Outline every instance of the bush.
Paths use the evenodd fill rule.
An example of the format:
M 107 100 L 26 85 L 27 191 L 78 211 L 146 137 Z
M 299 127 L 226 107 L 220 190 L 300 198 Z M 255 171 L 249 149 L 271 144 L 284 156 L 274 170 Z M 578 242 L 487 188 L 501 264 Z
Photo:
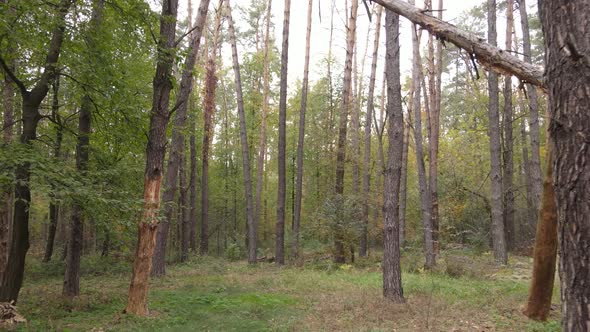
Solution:
M 243 251 L 241 247 L 236 243 L 230 243 L 225 251 L 225 257 L 230 261 L 236 261 L 240 260 L 243 256 Z

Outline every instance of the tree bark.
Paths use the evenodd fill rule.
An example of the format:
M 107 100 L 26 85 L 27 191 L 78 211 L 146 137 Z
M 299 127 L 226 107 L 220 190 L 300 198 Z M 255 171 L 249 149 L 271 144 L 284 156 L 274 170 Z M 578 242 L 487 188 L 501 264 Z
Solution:
M 345 169 L 346 147 L 348 119 L 350 105 L 350 101 L 352 72 L 352 63 L 354 50 L 356 31 L 356 24 L 358 8 L 358 0 L 352 0 L 351 15 L 348 20 L 347 33 L 347 43 L 342 92 L 341 104 L 341 108 L 339 116 L 339 130 L 337 146 L 336 172 L 335 181 L 335 195 L 341 195 L 344 193 L 344 177 Z M 335 247 L 334 260 L 335 263 L 344 263 L 345 259 L 344 246 L 341 232 L 336 230 L 334 236 L 334 243 Z
M 0 276 L 0 302 L 17 301 L 19 292 L 22 285 L 26 255 L 29 248 L 29 233 L 28 229 L 29 217 L 29 208 L 31 200 L 31 194 L 29 186 L 31 164 L 27 161 L 17 166 L 15 174 L 16 178 L 13 222 L 9 253 L 5 268 Z M 20 143 L 29 148 L 36 137 L 37 126 L 40 119 L 39 106 L 47 94 L 50 86 L 57 74 L 57 66 L 65 31 L 65 18 L 74 0 L 62 0 L 59 4 L 55 27 L 52 32 L 52 36 L 48 48 L 43 72 L 32 89 L 28 90 L 22 81 L 17 78 L 14 73 L 0 55 L 0 65 L 6 73 L 19 89 L 22 99 L 22 133 L 20 139 Z
M 180 261 L 185 263 L 188 259 L 188 255 L 190 232 L 188 217 L 189 209 L 189 201 L 188 190 L 189 192 L 186 173 L 187 175 L 186 167 L 187 163 L 186 152 L 185 148 L 180 159 L 179 178 L 179 215 L 179 221 L 178 219 L 180 238 Z
M 232 51 L 233 67 L 235 78 L 235 87 L 240 127 L 240 134 L 242 149 L 242 156 L 246 204 L 246 211 L 248 234 L 248 262 L 254 265 L 257 261 L 256 256 L 257 242 L 257 238 L 254 225 L 251 178 L 250 163 L 249 159 L 247 131 L 243 97 L 240 69 L 236 43 L 236 38 L 234 24 L 231 13 L 230 1 L 226 0 L 228 25 L 230 42 Z
M 557 235 L 557 228 L 558 218 L 555 193 L 553 186 L 553 157 L 554 153 L 551 148 L 551 142 L 547 146 L 547 164 L 544 181 L 542 203 L 536 233 L 534 253 L 533 269 L 527 305 L 523 313 L 530 318 L 537 320 L 545 321 L 549 316 L 555 276 L 557 249 L 558 244 Z
M 562 309 L 562 330 L 567 331 L 584 331 L 590 329 L 590 160 L 589 138 L 590 134 L 590 119 L 587 112 L 590 107 L 590 32 L 588 28 L 587 20 L 590 15 L 590 4 L 586 1 L 574 1 L 557 0 L 539 2 L 545 45 L 546 75 L 549 94 L 548 102 L 550 119 L 549 134 L 554 147 L 553 176 L 558 218 L 559 263 Z
M 173 216 L 174 198 L 177 187 L 177 180 L 180 161 L 180 154 L 184 152 L 185 138 L 182 132 L 186 126 L 188 101 L 193 85 L 193 71 L 199 52 L 202 33 L 205 25 L 209 0 L 201 0 L 198 10 L 194 29 L 190 37 L 190 44 L 188 54 L 185 60 L 179 91 L 174 105 L 175 115 L 172 131 L 172 139 L 166 171 L 164 177 L 164 192 L 162 196 L 162 203 L 164 207 L 164 215 L 157 231 L 156 248 L 152 257 L 153 265 L 152 276 L 163 276 L 166 272 L 165 267 L 166 249 L 170 222 Z M 159 104 L 166 108 L 159 111 L 162 115 L 152 113 L 152 117 L 158 117 L 159 124 L 163 124 L 165 129 L 168 123 L 169 114 L 168 103 L 171 86 L 166 81 L 166 105 L 163 101 Z M 158 137 L 162 156 L 162 166 L 165 150 L 166 138 L 164 129 L 162 138 Z M 175 27 L 170 31 L 165 32 L 170 34 L 170 49 L 174 48 L 174 39 Z M 154 80 L 154 108 L 157 102 L 156 85 Z M 163 166 L 158 168 L 158 173 L 162 173 Z M 162 181 L 162 175 L 158 174 L 158 181 Z M 157 206 L 160 206 L 159 192 Z M 148 148 L 153 144 L 148 141 Z M 167 73 L 166 80 L 171 78 Z M 163 48 L 160 52 L 167 52 Z M 179 0 L 171 0 L 177 3 Z M 162 64 L 163 67 L 169 64 Z
M 495 260 L 501 264 L 507 264 L 507 258 L 503 217 L 502 188 L 501 149 L 499 118 L 499 100 L 498 75 L 491 70 L 488 74 L 488 89 L 489 99 L 488 103 L 489 125 L 490 149 L 491 173 L 490 172 L 491 186 L 492 226 L 493 252 Z M 487 4 L 488 22 L 488 42 L 495 47 L 497 38 L 496 27 L 496 0 L 488 0 Z
M 494 45 L 487 44 L 479 37 L 474 34 L 464 31 L 448 23 L 426 14 L 420 9 L 400 0 L 373 0 L 373 1 L 421 26 L 439 38 L 450 42 L 474 55 L 481 63 L 495 71 L 502 73 L 510 73 L 524 81 L 545 89 L 545 84 L 543 78 L 543 68 L 526 63 L 514 56 L 500 49 Z
M 400 195 L 399 218 L 400 222 L 399 231 L 399 239 L 400 247 L 404 247 L 406 239 L 406 213 L 407 191 L 407 179 L 408 163 L 409 141 L 410 127 L 404 122 L 404 144 L 402 152 L 402 165 L 401 174 Z M 412 122 L 411 121 L 411 117 L 408 112 L 408 123 Z
M 399 42 L 399 16 L 387 9 L 385 18 L 386 34 L 386 56 L 387 88 L 387 116 L 389 121 L 388 138 L 389 145 L 387 167 L 385 173 L 384 204 L 383 209 L 384 213 L 383 238 L 383 294 L 386 299 L 395 303 L 405 303 L 401 279 L 399 236 L 399 192 L 401 173 L 401 164 L 403 145 L 403 113 L 401 97 Z
M 512 250 L 515 244 L 514 205 L 514 170 L 513 149 L 514 145 L 513 138 L 513 115 L 512 92 L 512 86 L 511 75 L 505 75 L 503 93 L 504 100 L 503 119 L 503 178 L 503 203 L 504 211 L 503 215 L 504 223 L 504 228 L 507 250 Z M 505 46 L 506 50 L 512 50 L 512 36 L 514 23 L 513 16 L 513 0 L 507 0 L 506 23 L 506 35 Z
M 307 19 L 306 42 L 306 46 L 302 92 L 300 111 L 298 144 L 297 149 L 297 172 L 294 216 L 293 239 L 293 257 L 299 257 L 299 241 L 300 233 L 301 213 L 303 178 L 303 156 L 304 148 L 305 126 L 305 116 L 307 105 L 309 66 L 310 47 L 312 20 L 312 14 L 313 0 L 309 0 L 308 4 Z
M 367 107 L 365 120 L 364 143 L 364 161 L 363 192 L 363 224 L 360 239 L 359 257 L 363 257 L 367 256 L 368 250 L 368 230 L 369 218 L 370 196 L 370 188 L 371 170 L 370 166 L 371 154 L 371 146 L 372 118 L 374 114 L 374 97 L 377 63 L 378 59 L 379 43 L 381 29 L 382 7 L 379 7 L 375 21 L 375 34 L 373 48 L 372 58 L 367 101 Z

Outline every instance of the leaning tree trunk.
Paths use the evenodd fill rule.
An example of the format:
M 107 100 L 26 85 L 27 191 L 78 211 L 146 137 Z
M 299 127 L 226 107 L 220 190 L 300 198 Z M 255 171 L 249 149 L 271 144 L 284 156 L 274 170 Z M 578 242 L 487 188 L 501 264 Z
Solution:
M 239 60 L 237 50 L 235 29 L 231 13 L 230 1 L 226 0 L 228 25 L 229 31 L 229 37 L 232 51 L 233 67 L 235 78 L 235 88 L 239 119 L 241 144 L 242 148 L 242 162 L 243 168 L 246 203 L 246 212 L 248 232 L 248 261 L 251 265 L 257 262 L 256 255 L 257 243 L 257 239 L 254 225 L 251 178 L 250 163 L 249 159 L 247 131 L 243 97 Z
M 524 311 L 525 315 L 532 319 L 544 321 L 548 318 L 550 312 L 556 266 L 557 244 L 557 209 L 555 201 L 555 194 L 553 186 L 553 153 L 550 142 L 548 142 L 547 149 L 547 164 L 543 188 L 543 194 L 542 201 L 537 228 L 535 241 L 533 270 L 527 305 Z
M 198 11 L 194 29 L 191 34 L 189 51 L 185 61 L 179 90 L 175 104 L 175 117 L 173 127 L 172 139 L 166 171 L 164 178 L 164 192 L 162 196 L 162 202 L 164 206 L 164 217 L 157 231 L 155 248 L 154 253 L 150 255 L 150 269 L 153 261 L 152 276 L 161 276 L 165 274 L 165 264 L 166 250 L 170 221 L 173 215 L 173 205 L 177 184 L 178 171 L 180 163 L 180 155 L 184 150 L 185 143 L 182 131 L 186 125 L 188 102 L 193 86 L 193 71 L 199 51 L 202 32 L 205 25 L 209 0 L 201 0 Z M 160 152 L 162 159 L 162 167 L 155 164 L 149 166 L 158 170 L 158 195 L 154 196 L 157 201 L 157 208 L 160 204 L 159 192 L 162 176 L 166 140 L 165 131 L 170 113 L 168 109 L 168 103 L 171 86 L 168 86 L 169 82 L 165 82 L 166 101 L 161 101 L 159 105 L 166 108 L 161 110 L 156 108 L 159 94 L 155 85 L 164 79 L 160 78 L 158 82 L 154 81 L 154 94 L 152 116 L 155 125 L 163 125 L 163 131 L 154 132 L 158 141 L 158 149 L 162 150 L 154 156 L 160 159 Z M 170 52 L 174 45 L 174 41 L 170 39 L 169 50 L 162 49 L 161 52 Z M 155 147 L 148 137 L 148 152 Z M 167 57 L 160 59 L 159 63 L 169 61 Z M 165 31 L 172 34 L 169 38 L 174 39 L 174 32 Z M 157 219 L 153 218 L 153 222 L 158 224 Z M 161 25 L 170 23 L 161 21 Z M 156 211 L 149 211 L 155 216 Z M 169 65 L 162 63 L 161 67 Z M 170 78 L 168 72 L 166 80 Z M 175 9 L 177 6 L 177 0 L 172 0 L 176 2 Z M 152 135 L 152 129 L 149 134 Z M 150 157 L 148 153 L 146 158 Z
M 335 195 L 341 195 L 344 193 L 344 177 L 345 169 L 346 147 L 348 119 L 350 105 L 350 101 L 352 72 L 352 61 L 354 49 L 356 32 L 356 24 L 358 8 L 358 0 L 352 0 L 352 6 L 351 15 L 348 21 L 347 32 L 347 43 L 343 82 L 341 104 L 341 108 L 339 116 L 339 127 L 337 147 L 336 172 L 335 185 Z M 334 239 L 335 250 L 334 255 L 334 262 L 339 263 L 345 263 L 343 236 L 339 230 L 335 230 Z
M 305 116 L 307 105 L 308 82 L 309 70 L 309 61 L 310 45 L 312 21 L 312 14 L 313 0 L 309 0 L 308 5 L 306 39 L 306 48 L 301 100 L 299 126 L 299 131 L 297 151 L 297 169 L 296 192 L 294 214 L 293 237 L 293 257 L 299 257 L 299 241 L 300 233 L 301 211 L 302 198 L 303 176 L 303 160 L 305 128 Z
M 381 21 L 383 9 L 379 7 L 375 21 L 375 35 L 374 39 L 372 59 L 367 101 L 367 107 L 365 120 L 364 143 L 364 166 L 363 189 L 363 223 L 360 238 L 360 243 L 359 256 L 363 257 L 368 255 L 368 228 L 369 218 L 370 196 L 370 188 L 371 170 L 370 166 L 371 152 L 371 133 L 374 110 L 374 97 L 377 65 L 381 27 Z
M 384 213 L 383 238 L 383 294 L 386 299 L 395 303 L 405 303 L 401 281 L 399 235 L 399 192 L 401 173 L 401 161 L 403 146 L 403 113 L 401 95 L 400 73 L 399 16 L 387 9 L 385 18 L 386 36 L 386 56 L 387 88 L 387 115 L 389 123 L 388 136 L 389 145 L 387 167 L 385 171 L 384 202 L 383 209 Z
M 275 250 L 275 263 L 281 265 L 285 263 L 284 252 L 284 241 L 286 190 L 286 119 L 287 97 L 287 75 L 289 36 L 290 0 L 285 0 L 284 12 L 281 60 L 280 83 L 279 108 L 279 114 L 278 153 L 278 174 L 277 207 L 276 237 Z
M 488 104 L 489 124 L 490 149 L 491 171 L 490 175 L 491 183 L 492 226 L 493 251 L 495 260 L 501 264 L 507 264 L 507 258 L 503 219 L 501 157 L 501 147 L 499 121 L 499 102 L 498 75 L 491 70 L 488 74 L 488 86 L 489 100 Z M 488 42 L 495 47 L 496 44 L 496 0 L 488 0 L 487 4 L 488 22 Z
M 31 194 L 29 185 L 31 164 L 25 161 L 17 166 L 15 173 L 16 178 L 12 232 L 6 268 L 1 271 L 0 280 L 0 302 L 6 302 L 17 301 L 23 279 L 26 255 L 29 248 L 29 232 L 28 228 L 29 218 L 29 209 L 31 201 Z M 65 34 L 65 18 L 74 0 L 62 0 L 57 7 L 59 12 L 56 19 L 56 24 L 49 44 L 43 72 L 32 89 L 28 90 L 22 81 L 16 76 L 14 72 L 1 56 L 0 65 L 6 73 L 19 89 L 22 99 L 22 133 L 19 141 L 25 148 L 31 148 L 32 141 L 36 139 L 37 125 L 41 118 L 39 110 L 40 105 L 47 94 L 50 86 L 57 74 L 57 66 L 62 44 Z
M 540 13 L 546 49 L 546 73 L 549 96 L 548 102 L 551 121 L 549 129 L 549 135 L 553 143 L 553 175 L 558 217 L 559 264 L 563 321 L 562 325 L 563 331 L 587 331 L 590 327 L 590 158 L 590 119 L 588 112 L 590 105 L 590 32 L 587 21 L 590 16 L 590 2 L 582 0 L 555 0 L 540 2 Z

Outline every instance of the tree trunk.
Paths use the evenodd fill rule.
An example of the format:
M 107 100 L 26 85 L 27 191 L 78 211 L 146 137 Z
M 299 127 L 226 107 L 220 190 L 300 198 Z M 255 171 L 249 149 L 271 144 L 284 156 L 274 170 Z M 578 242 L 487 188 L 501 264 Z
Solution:
M 200 253 L 204 255 L 208 254 L 209 238 L 209 167 L 209 153 L 210 147 L 213 137 L 215 108 L 215 99 L 217 83 L 216 68 L 216 59 L 221 21 L 221 10 L 224 0 L 220 0 L 218 12 L 215 19 L 215 29 L 210 54 L 207 60 L 205 83 L 204 112 L 204 128 L 202 150 L 201 198 L 201 223 L 200 246 Z
M 242 156 L 246 203 L 246 211 L 248 234 L 248 261 L 251 265 L 256 263 L 257 237 L 254 223 L 252 195 L 251 176 L 248 146 L 247 130 L 244 106 L 240 71 L 239 60 L 237 51 L 235 30 L 231 12 L 230 1 L 226 0 L 228 25 L 229 29 L 229 36 L 232 50 L 233 68 L 235 76 L 235 87 L 240 127 L 240 134 L 242 150 Z
M 372 119 L 374 112 L 374 97 L 377 63 L 378 57 L 379 43 L 381 28 L 382 7 L 379 7 L 375 21 L 375 34 L 373 46 L 371 69 L 368 92 L 366 116 L 365 120 L 364 143 L 364 165 L 363 188 L 363 221 L 362 230 L 360 236 L 360 241 L 359 256 L 363 257 L 367 256 L 368 250 L 368 229 L 369 217 L 370 195 L 370 188 L 371 170 L 370 166 L 371 152 L 371 137 Z
M 54 149 L 54 158 L 57 160 L 61 158 L 61 150 L 63 138 L 63 129 L 59 112 L 59 77 L 57 77 L 53 83 L 52 88 L 53 92 L 52 109 L 52 116 L 54 121 L 58 124 L 56 128 L 56 139 Z M 49 205 L 49 221 L 46 246 L 44 256 L 42 262 L 49 262 L 53 254 L 54 245 L 57 228 L 59 213 L 59 207 L 57 203 L 52 200 Z
M 375 227 L 378 228 L 379 222 L 383 208 L 383 195 L 384 185 L 382 182 L 382 175 L 384 175 L 385 169 L 384 151 L 383 136 L 385 124 L 384 114 L 385 110 L 385 101 L 387 92 L 386 81 L 386 74 L 384 70 L 383 76 L 380 103 L 379 119 L 378 123 L 375 115 L 374 120 L 374 124 L 377 136 L 378 147 L 377 148 L 377 166 L 376 183 L 377 193 L 382 193 L 377 196 L 374 212 L 374 219 Z
M 423 228 L 423 234 L 425 257 L 425 267 L 429 269 L 433 268 L 436 263 L 433 238 L 432 212 L 431 193 L 429 190 L 424 159 L 422 135 L 421 108 L 420 90 L 421 86 L 421 77 L 420 73 L 422 68 L 419 47 L 420 43 L 416 29 L 416 25 L 412 23 L 413 64 L 411 85 L 412 99 L 410 104 L 410 108 L 413 112 L 414 122 L 414 136 L 416 157 L 416 161 L 418 172 L 419 189 L 421 206 L 421 213 Z M 403 153 L 403 145 L 402 147 L 402 155 Z M 425 100 L 427 95 L 425 93 Z
M 168 163 L 164 178 L 164 192 L 162 196 L 162 203 L 164 207 L 164 215 L 160 226 L 157 231 L 157 239 L 154 255 L 150 254 L 153 264 L 152 276 L 160 276 L 165 275 L 165 268 L 166 248 L 170 224 L 173 214 L 173 205 L 177 184 L 180 155 L 184 150 L 185 143 L 183 131 L 186 125 L 188 101 L 193 85 L 193 71 L 199 52 L 201 35 L 206 21 L 209 0 L 201 0 L 198 11 L 194 29 L 190 36 L 190 44 L 188 54 L 185 60 L 180 86 L 174 107 L 175 113 Z M 170 78 L 167 72 L 165 92 L 166 105 L 163 100 L 160 104 L 165 108 L 160 111 L 162 119 L 157 120 L 162 121 L 165 129 L 168 123 L 169 114 L 168 103 L 171 86 L 168 81 Z M 164 129 L 164 137 L 158 139 L 158 144 L 162 145 L 157 147 L 162 150 L 162 166 L 157 169 L 158 173 L 162 173 L 166 140 Z M 170 40 L 165 41 L 171 50 L 174 46 L 174 39 L 175 27 L 170 31 L 166 31 Z M 158 104 L 157 93 L 156 81 L 154 81 L 154 108 Z M 172 61 L 166 57 L 158 61 L 158 65 L 167 67 L 172 64 L 165 64 L 161 62 Z M 162 181 L 162 175 L 158 174 L 158 182 Z M 160 202 L 158 193 L 157 205 L 159 208 Z M 172 0 L 176 4 L 174 8 L 176 9 L 178 0 Z M 152 144 L 148 139 L 148 150 Z M 153 112 L 157 109 L 152 109 L 152 117 L 156 116 Z M 163 35 L 160 42 L 164 42 Z M 150 136 L 152 126 L 150 122 Z M 170 51 L 162 49 L 161 52 Z M 161 21 L 161 25 L 167 22 Z
M 490 151 L 491 169 L 490 177 L 491 181 L 492 228 L 493 250 L 495 260 L 501 264 L 507 264 L 507 257 L 504 233 L 502 194 L 501 145 L 500 139 L 499 116 L 499 100 L 498 75 L 491 70 L 488 74 L 488 86 L 489 100 L 488 104 L 489 122 Z M 496 30 L 496 0 L 488 0 L 487 4 L 488 22 L 488 42 L 495 47 L 497 35 Z
M 532 186 L 534 209 L 534 221 L 538 219 L 537 214 L 541 201 L 541 196 L 542 190 L 541 186 L 543 181 L 541 177 L 540 144 L 539 106 L 538 96 L 536 87 L 531 84 L 525 84 L 529 103 L 529 122 L 531 145 L 530 173 L 532 178 Z M 521 22 L 521 29 L 523 33 L 523 52 L 525 62 L 531 63 L 531 44 L 526 0 L 518 0 Z
M 189 140 L 190 158 L 189 182 L 190 192 L 189 205 L 190 203 L 189 222 L 190 233 L 189 238 L 189 248 L 195 253 L 197 249 L 196 245 L 197 203 L 197 193 L 196 182 L 197 174 L 196 170 L 197 164 L 196 139 L 195 135 L 196 127 L 196 122 L 194 118 L 194 114 L 190 114 L 189 118 L 191 133 Z
M 407 191 L 407 182 L 408 160 L 409 141 L 410 127 L 404 122 L 404 144 L 402 152 L 402 165 L 401 174 L 400 195 L 399 218 L 400 222 L 399 231 L 399 239 L 400 247 L 404 247 L 406 239 L 406 213 Z M 409 118 L 407 123 L 411 122 L 411 117 L 409 113 L 408 114 Z
M 500 73 L 508 72 L 522 80 L 528 82 L 545 90 L 545 84 L 543 78 L 543 68 L 526 63 L 522 61 L 518 58 L 500 49 L 494 45 L 487 44 L 479 37 L 474 34 L 464 31 L 448 23 L 429 15 L 425 14 L 423 10 L 400 0 L 373 0 L 373 1 L 421 26 L 439 38 L 450 42 L 474 55 L 481 63 Z
M 514 172 L 513 149 L 514 144 L 513 139 L 513 115 L 511 75 L 504 75 L 504 84 L 503 95 L 504 99 L 503 126 L 504 151 L 503 149 L 503 202 L 504 212 L 503 217 L 506 246 L 507 250 L 512 250 L 515 244 L 514 205 Z M 505 44 L 506 50 L 512 50 L 512 36 L 514 23 L 513 16 L 513 0 L 507 0 L 506 23 L 506 37 Z
M 260 138 L 259 149 L 257 159 L 257 177 L 255 211 L 255 218 L 254 220 L 256 230 L 261 221 L 262 199 L 263 186 L 265 185 L 264 175 L 266 157 L 267 125 L 267 117 L 269 105 L 270 91 L 269 49 L 270 37 L 270 27 L 272 0 L 269 0 L 266 9 L 265 38 L 264 45 L 264 51 L 263 86 L 263 100 L 261 120 Z M 266 240 L 266 229 L 263 227 L 263 239 Z
M 564 331 L 587 331 L 590 327 L 590 163 L 590 149 L 588 145 L 590 134 L 590 119 L 587 112 L 590 107 L 590 34 L 587 22 L 590 12 L 590 4 L 586 1 L 574 1 L 557 0 L 540 2 L 540 14 L 546 49 L 546 72 L 549 95 L 548 101 L 550 118 L 549 133 L 554 149 L 553 176 L 558 218 L 559 262 L 562 308 L 562 327 Z
M 29 186 L 31 164 L 26 161 L 17 166 L 15 173 L 16 177 L 12 233 L 8 257 L 5 268 L 0 276 L 0 302 L 17 301 L 19 292 L 22 285 L 26 255 L 29 248 L 29 233 L 28 229 L 29 217 L 29 208 L 31 200 L 31 194 Z M 49 88 L 57 73 L 57 65 L 65 32 L 65 19 L 73 0 L 62 0 L 58 6 L 58 13 L 55 27 L 52 32 L 51 40 L 49 44 L 43 72 L 36 84 L 30 91 L 25 87 L 24 83 L 17 78 L 14 73 L 0 56 L 0 64 L 8 77 L 16 84 L 20 91 L 22 99 L 22 133 L 19 142 L 29 149 L 36 136 L 37 125 L 41 117 L 38 108 L 48 92 Z
M 521 125 L 522 155 L 522 163 L 524 171 L 524 176 L 526 192 L 527 212 L 527 221 L 529 225 L 534 227 L 537 223 L 536 216 L 539 214 L 535 207 L 533 189 L 531 169 L 531 164 L 529 160 L 528 143 L 527 138 L 525 113 L 525 102 L 523 94 L 520 90 L 518 94 L 519 98 L 519 107 L 521 111 Z
M 383 294 L 386 299 L 396 303 L 401 303 L 405 302 L 401 280 L 399 234 L 399 192 L 401 173 L 401 164 L 403 145 L 403 113 L 401 96 L 399 42 L 399 16 L 388 10 L 385 17 L 386 35 L 386 56 L 387 88 L 387 115 L 389 122 L 388 138 L 389 146 L 387 167 L 385 173 L 384 201 L 383 210 L 385 215 L 383 229 Z
M 182 154 L 180 162 L 179 175 L 179 217 L 178 222 L 179 226 L 180 248 L 180 262 L 186 262 L 188 259 L 188 255 L 190 231 L 188 219 L 188 197 L 188 188 L 186 167 L 187 163 L 186 159 L 186 148 Z
M 306 42 L 306 46 L 304 72 L 302 87 L 302 92 L 299 125 L 299 131 L 297 151 L 297 169 L 296 192 L 294 214 L 293 237 L 293 257 L 299 257 L 299 244 L 301 215 L 302 194 L 303 178 L 303 160 L 305 129 L 305 116 L 307 105 L 309 66 L 310 45 L 312 21 L 312 14 L 313 0 L 309 0 L 308 4 L 307 19 Z
M 558 247 L 557 232 L 557 228 L 558 218 L 553 185 L 553 151 L 551 151 L 551 142 L 547 146 L 547 165 L 544 182 L 542 203 L 536 233 L 533 270 L 527 305 L 524 311 L 525 315 L 532 319 L 544 321 L 548 318 L 550 312 L 556 267 L 557 245 Z
M 344 177 L 345 169 L 346 147 L 348 118 L 350 103 L 352 68 L 352 64 L 356 32 L 356 24 L 358 8 L 358 0 L 352 0 L 352 4 L 351 15 L 348 20 L 347 33 L 347 43 L 342 92 L 341 107 L 339 118 L 339 130 L 337 146 L 336 172 L 335 183 L 335 195 L 342 195 L 344 192 Z M 336 230 L 334 237 L 335 246 L 334 263 L 345 263 L 345 257 L 343 241 L 341 232 Z

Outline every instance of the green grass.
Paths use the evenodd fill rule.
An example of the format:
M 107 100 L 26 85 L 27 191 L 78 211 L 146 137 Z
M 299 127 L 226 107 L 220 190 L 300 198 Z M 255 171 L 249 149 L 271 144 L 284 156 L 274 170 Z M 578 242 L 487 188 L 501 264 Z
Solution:
M 60 296 L 63 268 L 60 263 L 43 264 L 31 258 L 27 268 L 27 278 L 20 297 L 19 310 L 28 320 L 27 324 L 18 326 L 17 331 L 289 331 L 345 330 L 362 331 L 480 330 L 495 331 L 559 331 L 559 312 L 553 312 L 549 322 L 541 323 L 528 320 L 520 313 L 527 296 L 528 280 L 513 275 L 525 274 L 530 265 L 528 258 L 515 258 L 508 268 L 499 268 L 490 263 L 489 256 L 464 253 L 443 253 L 437 270 L 429 272 L 413 268 L 413 272 L 403 272 L 403 284 L 407 304 L 397 306 L 382 299 L 381 292 L 381 273 L 377 258 L 358 260 L 356 265 L 336 266 L 324 260 L 317 260 L 299 267 L 277 267 L 272 264 L 249 266 L 243 262 L 233 262 L 207 257 L 195 257 L 190 262 L 169 267 L 167 277 L 152 281 L 149 301 L 150 317 L 139 318 L 123 314 L 129 278 L 129 263 L 93 257 L 85 260 L 81 285 L 82 295 L 75 300 L 67 301 Z M 450 254 L 468 257 L 467 266 L 458 268 L 464 275 L 446 273 L 445 257 Z

